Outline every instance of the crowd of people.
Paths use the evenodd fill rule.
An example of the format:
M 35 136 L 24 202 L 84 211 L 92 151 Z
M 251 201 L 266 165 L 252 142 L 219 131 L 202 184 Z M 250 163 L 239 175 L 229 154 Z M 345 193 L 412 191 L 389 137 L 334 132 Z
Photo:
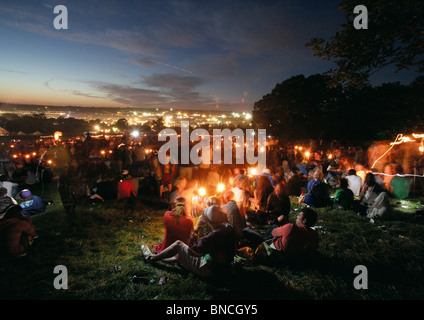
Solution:
M 57 179 L 58 191 L 67 214 L 73 215 L 80 204 L 115 201 L 148 195 L 161 197 L 170 204 L 163 218 L 164 237 L 162 243 L 154 244 L 152 248 L 142 245 L 142 255 L 149 261 L 177 261 L 183 266 L 201 276 L 215 275 L 231 265 L 235 255 L 246 255 L 247 251 L 251 259 L 273 255 L 277 252 L 282 256 L 314 256 L 318 247 L 318 233 L 313 227 L 318 219 L 316 208 L 335 208 L 352 211 L 370 218 L 384 218 L 391 214 L 390 198 L 407 199 L 412 181 L 398 174 L 388 181 L 366 167 L 362 148 L 338 149 L 330 152 L 317 149 L 307 155 L 297 146 L 284 147 L 277 144 L 267 147 L 267 166 L 254 173 L 248 165 L 224 164 L 207 164 L 195 165 L 161 164 L 155 151 L 146 147 L 142 141 L 123 137 L 111 139 L 91 137 L 87 135 L 84 139 L 56 141 L 40 141 L 30 150 L 19 150 L 19 144 L 11 148 L 2 147 L 2 161 L 0 168 L 0 233 L 2 243 L 10 254 L 17 256 L 25 254 L 25 249 L 37 235 L 30 220 L 33 215 L 44 211 L 49 203 L 32 193 L 33 186 Z M 291 207 L 293 198 L 301 204 L 295 223 L 290 223 Z M 395 172 L 401 174 L 403 169 L 398 165 L 390 165 Z M 27 240 L 17 246 L 16 241 L 18 236 Z M 31 152 L 39 156 L 22 157 Z M 13 158 L 16 153 L 22 156 Z

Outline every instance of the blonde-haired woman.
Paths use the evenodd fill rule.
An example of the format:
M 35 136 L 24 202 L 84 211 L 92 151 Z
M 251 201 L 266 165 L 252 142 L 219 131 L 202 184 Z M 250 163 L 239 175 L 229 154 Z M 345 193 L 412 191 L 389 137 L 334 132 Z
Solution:
M 164 239 L 162 243 L 158 245 L 153 245 L 153 249 L 157 254 L 169 246 L 176 241 L 179 240 L 187 244 L 189 243 L 190 236 L 192 232 L 193 228 L 193 220 L 190 215 L 186 215 L 186 202 L 184 197 L 178 197 L 175 201 L 175 207 L 170 211 L 168 211 L 164 214 L 163 223 L 165 231 Z

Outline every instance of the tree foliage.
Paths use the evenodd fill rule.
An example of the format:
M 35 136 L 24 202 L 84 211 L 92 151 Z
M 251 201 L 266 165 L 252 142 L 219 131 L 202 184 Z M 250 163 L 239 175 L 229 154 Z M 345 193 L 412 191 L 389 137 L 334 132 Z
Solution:
M 327 72 L 332 78 L 332 85 L 351 85 L 359 88 L 366 84 L 370 76 L 388 65 L 394 65 L 397 71 L 413 68 L 418 72 L 424 73 L 424 1 L 420 0 L 364 0 L 360 2 L 352 0 L 343 0 L 338 9 L 344 11 L 346 23 L 342 25 L 342 29 L 327 41 L 322 38 L 313 38 L 305 45 L 313 48 L 314 55 L 324 60 L 333 60 L 338 67 Z M 368 29 L 355 29 L 353 23 L 356 16 L 354 9 L 357 4 L 365 5 L 368 12 Z
M 314 75 L 307 77 L 299 75 L 290 78 L 276 85 L 272 91 L 254 104 L 253 113 L 253 122 L 259 128 L 266 129 L 268 134 L 279 136 L 282 140 L 309 139 L 369 140 L 382 139 L 391 139 L 398 133 L 424 132 L 424 116 L 420 110 L 424 110 L 424 77 L 419 77 L 409 85 L 404 85 L 397 82 L 384 84 L 376 87 L 365 85 L 361 90 L 351 87 L 328 87 L 329 77 L 324 75 Z

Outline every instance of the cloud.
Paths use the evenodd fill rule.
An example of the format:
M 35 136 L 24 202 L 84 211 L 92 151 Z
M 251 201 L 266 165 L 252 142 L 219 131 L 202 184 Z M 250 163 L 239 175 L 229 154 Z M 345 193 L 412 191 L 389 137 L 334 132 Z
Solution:
M 176 94 L 187 93 L 198 87 L 206 82 L 205 80 L 198 77 L 190 76 L 182 76 L 175 74 L 169 73 L 163 74 L 159 74 L 155 73 L 149 76 L 146 76 L 142 82 L 150 87 L 162 88 L 170 91 L 171 93 Z
M 139 58 L 134 60 L 135 63 L 142 66 L 149 67 L 153 65 L 161 65 L 167 67 L 173 68 L 187 73 L 192 73 L 192 71 L 176 66 L 172 65 L 162 62 L 158 61 L 148 57 L 142 57 L 144 58 Z
M 20 71 L 8 69 L 0 68 L 0 71 L 3 72 L 13 73 L 24 74 L 29 74 L 31 73 Z

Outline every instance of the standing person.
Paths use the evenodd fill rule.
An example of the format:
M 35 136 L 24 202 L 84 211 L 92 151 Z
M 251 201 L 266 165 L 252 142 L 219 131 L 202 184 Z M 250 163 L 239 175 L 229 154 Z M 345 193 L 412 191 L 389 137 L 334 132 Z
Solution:
M 204 212 L 203 216 L 206 222 L 212 230 L 212 231 L 195 243 L 190 246 L 179 240 L 178 240 L 158 254 L 152 254 L 146 245 L 141 245 L 142 257 L 147 261 L 177 262 L 189 271 L 203 278 L 212 278 L 227 273 L 234 259 L 234 245 L 235 237 L 233 225 L 229 224 L 226 216 L 216 204 L 207 208 Z
M 193 228 L 193 220 L 191 216 L 187 215 L 185 205 L 186 203 L 184 198 L 178 197 L 175 201 L 173 210 L 167 211 L 164 215 L 163 219 L 163 223 L 165 230 L 164 240 L 161 244 L 153 246 L 155 253 L 159 253 L 168 247 L 173 243 L 178 240 L 182 241 L 183 243 L 188 244 Z
M 162 169 L 162 179 L 160 185 L 160 197 L 162 197 L 164 186 L 166 186 L 169 193 L 171 193 L 172 189 L 172 185 L 175 173 L 175 165 L 174 165 L 169 162 L 167 164 L 161 165 Z

